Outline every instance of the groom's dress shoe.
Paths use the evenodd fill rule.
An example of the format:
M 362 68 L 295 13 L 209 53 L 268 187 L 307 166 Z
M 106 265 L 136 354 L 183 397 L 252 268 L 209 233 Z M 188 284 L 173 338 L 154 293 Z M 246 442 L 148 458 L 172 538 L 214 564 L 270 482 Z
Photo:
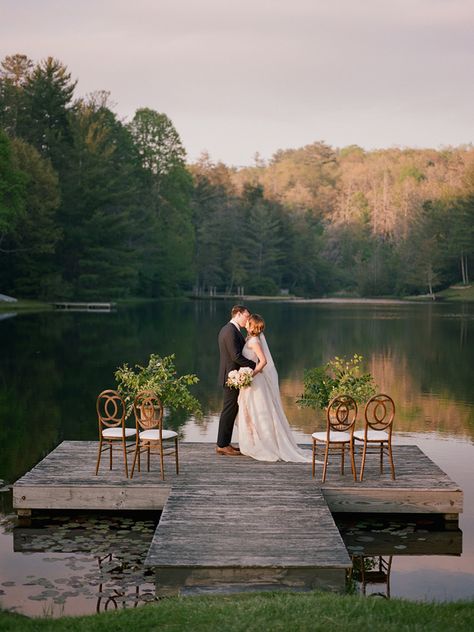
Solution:
M 231 444 L 229 444 L 229 448 L 230 447 L 235 451 L 239 453 L 241 453 L 240 448 L 236 447 Z
M 216 453 L 221 455 L 232 456 L 238 456 L 241 454 L 240 451 L 235 450 L 231 445 L 229 445 L 225 447 L 221 447 L 217 446 L 216 449 Z

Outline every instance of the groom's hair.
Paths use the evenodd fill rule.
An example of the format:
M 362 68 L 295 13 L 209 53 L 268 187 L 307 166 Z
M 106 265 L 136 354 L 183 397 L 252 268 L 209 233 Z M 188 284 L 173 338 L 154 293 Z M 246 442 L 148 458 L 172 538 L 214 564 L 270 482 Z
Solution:
M 237 314 L 242 313 L 247 311 L 250 313 L 249 309 L 245 306 L 241 305 L 236 305 L 232 307 L 231 314 L 231 318 L 234 318 Z

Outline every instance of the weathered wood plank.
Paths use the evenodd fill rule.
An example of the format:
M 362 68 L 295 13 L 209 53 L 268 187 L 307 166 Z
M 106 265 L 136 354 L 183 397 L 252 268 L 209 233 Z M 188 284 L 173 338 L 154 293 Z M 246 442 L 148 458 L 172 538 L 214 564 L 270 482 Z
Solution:
M 156 454 L 152 462 L 152 471 L 136 473 L 133 479 L 125 478 L 121 453 L 114 453 L 114 469 L 109 472 L 107 457 L 104 453 L 99 476 L 94 476 L 98 442 L 66 441 L 59 446 L 13 486 L 14 507 L 20 509 L 80 509 L 87 508 L 120 509 L 162 509 L 172 486 L 184 477 L 196 496 L 212 494 L 270 494 L 287 505 L 290 495 L 286 495 L 283 501 L 283 488 L 321 488 L 332 511 L 417 512 L 456 514 L 462 511 L 462 490 L 416 446 L 394 446 L 397 479 L 392 482 L 389 472 L 379 475 L 378 459 L 374 456 L 367 461 L 365 481 L 354 482 L 349 472 L 344 477 L 339 474 L 337 459 L 330 463 L 327 481 L 322 487 L 319 479 L 311 479 L 310 466 L 306 464 L 268 463 L 257 462 L 245 457 L 228 458 L 215 455 L 214 446 L 207 444 L 183 444 L 180 455 L 181 475 L 176 477 L 172 457 L 166 460 L 166 480 L 161 482 Z M 223 476 L 227 477 L 225 487 L 216 486 Z M 258 491 L 254 486 L 258 479 Z
M 420 489 L 368 488 L 353 489 L 343 488 L 335 488 L 329 489 L 323 488 L 324 497 L 331 511 L 335 513 L 409 513 L 428 514 L 461 513 L 463 508 L 463 495 L 461 490 L 441 490 L 433 488 Z
M 212 586 L 224 584 L 279 586 L 294 589 L 317 589 L 343 590 L 345 573 L 351 566 L 351 561 L 319 487 L 310 484 L 296 485 L 291 476 L 284 476 L 293 468 L 286 468 L 281 477 L 274 471 L 271 480 L 267 478 L 270 466 L 245 487 L 239 477 L 237 485 L 234 469 L 222 471 L 218 481 L 208 485 L 204 494 L 195 477 L 185 477 L 174 484 L 144 564 L 155 569 L 157 595 L 170 595 L 198 586 Z
M 107 485 L 93 485 L 76 484 L 65 486 L 54 485 L 55 489 L 33 485 L 23 485 L 13 490 L 13 505 L 18 512 L 24 508 L 33 509 L 80 509 L 101 510 L 105 509 L 122 511 L 127 510 L 161 510 L 164 506 L 168 497 L 171 487 L 170 485 L 158 487 L 149 485 L 141 487 L 122 487 Z
M 300 503 L 296 498 L 290 507 L 283 507 L 267 495 L 244 495 L 224 498 L 212 495 L 192 499 L 191 507 L 187 498 L 193 494 L 192 489 L 186 492 L 180 484 L 177 490 L 173 489 L 162 515 L 145 563 L 149 566 L 182 566 L 186 567 L 201 566 L 317 566 L 324 564 L 334 567 L 347 568 L 349 561 L 342 540 L 320 491 L 316 488 L 300 497 Z

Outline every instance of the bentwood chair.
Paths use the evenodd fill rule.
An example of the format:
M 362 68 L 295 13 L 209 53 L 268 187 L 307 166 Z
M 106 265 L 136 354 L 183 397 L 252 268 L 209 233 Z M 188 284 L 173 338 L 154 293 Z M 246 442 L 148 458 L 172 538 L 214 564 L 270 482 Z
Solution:
M 354 432 L 354 442 L 363 442 L 362 460 L 359 480 L 363 481 L 367 452 L 372 449 L 380 453 L 380 472 L 383 473 L 383 459 L 384 453 L 388 455 L 391 467 L 391 478 L 395 481 L 395 471 L 392 452 L 392 436 L 393 422 L 395 414 L 395 404 L 389 395 L 379 394 L 374 396 L 367 402 L 364 413 L 365 419 L 365 429 Z
M 352 473 L 355 481 L 356 475 L 354 456 L 354 444 L 353 440 L 354 426 L 357 415 L 357 405 L 354 399 L 347 395 L 337 395 L 329 404 L 327 411 L 327 418 L 326 431 L 312 433 L 313 444 L 312 463 L 312 475 L 315 476 L 315 469 L 316 455 L 318 444 L 322 444 L 325 450 L 322 482 L 325 482 L 326 478 L 327 468 L 330 450 L 341 452 L 341 474 L 344 474 L 344 461 L 346 448 L 350 456 Z
M 134 459 L 132 467 L 131 478 L 133 478 L 135 466 L 138 462 L 138 471 L 141 472 L 141 467 L 140 456 L 142 452 L 147 452 L 147 471 L 150 471 L 150 453 L 154 448 L 158 451 L 160 458 L 160 465 L 161 479 L 164 480 L 164 455 L 175 455 L 176 471 L 179 475 L 178 435 L 175 431 L 163 429 L 163 407 L 161 401 L 153 391 L 141 391 L 136 397 L 134 401 L 134 411 L 136 423 L 136 442 Z M 172 446 L 165 447 L 164 441 L 174 440 L 174 450 Z
M 102 452 L 109 450 L 109 469 L 112 470 L 113 464 L 113 446 L 119 442 L 123 451 L 124 463 L 126 476 L 128 479 L 128 471 L 127 452 L 133 450 L 134 444 L 127 444 L 127 439 L 130 439 L 136 435 L 136 429 L 125 427 L 126 407 L 125 403 L 121 396 L 117 391 L 111 390 L 105 390 L 99 394 L 96 404 L 98 418 L 99 432 L 99 449 L 96 470 L 95 474 L 98 475 Z

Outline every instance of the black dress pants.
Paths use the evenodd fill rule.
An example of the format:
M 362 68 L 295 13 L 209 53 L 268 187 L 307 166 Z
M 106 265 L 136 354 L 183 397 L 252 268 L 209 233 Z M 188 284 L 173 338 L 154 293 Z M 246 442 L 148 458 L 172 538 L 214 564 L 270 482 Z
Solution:
M 224 395 L 223 408 L 220 416 L 217 441 L 217 445 L 220 447 L 225 447 L 230 444 L 235 420 L 238 412 L 238 401 L 239 390 L 224 386 Z

